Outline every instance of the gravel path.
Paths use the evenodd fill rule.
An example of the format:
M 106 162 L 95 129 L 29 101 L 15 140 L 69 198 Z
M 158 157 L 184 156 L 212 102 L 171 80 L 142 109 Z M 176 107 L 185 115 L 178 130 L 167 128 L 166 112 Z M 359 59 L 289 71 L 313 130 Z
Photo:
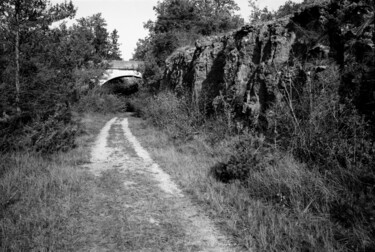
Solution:
M 152 159 L 149 154 L 141 145 L 129 129 L 127 118 L 112 118 L 102 129 L 92 150 L 92 161 L 88 168 L 94 176 L 93 181 L 90 187 L 93 196 L 88 203 L 91 207 L 86 207 L 87 211 L 96 212 L 91 214 L 89 222 L 91 226 L 85 233 L 92 237 L 86 238 L 88 246 L 84 250 L 93 251 L 233 251 L 230 246 L 228 239 L 219 232 L 205 215 L 183 193 L 171 179 Z

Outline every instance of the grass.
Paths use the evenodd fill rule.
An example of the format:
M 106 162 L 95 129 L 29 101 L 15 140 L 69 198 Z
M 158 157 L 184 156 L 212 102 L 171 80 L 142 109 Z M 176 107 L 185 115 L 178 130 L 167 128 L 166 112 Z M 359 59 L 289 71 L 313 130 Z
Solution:
M 374 222 L 374 154 L 375 146 L 372 124 L 356 110 L 351 100 L 341 99 L 339 95 L 341 75 L 338 67 L 332 63 L 325 71 L 316 73 L 310 84 L 293 83 L 293 101 L 291 105 L 288 101 L 274 104 L 270 111 L 275 111 L 267 117 L 268 127 L 260 131 L 253 125 L 251 120 L 236 110 L 236 104 L 231 104 L 232 98 L 221 95 L 214 99 L 212 111 L 203 107 L 200 111 L 190 100 L 188 95 L 182 96 L 178 92 L 164 91 L 148 97 L 144 93 L 130 101 L 136 111 L 160 132 L 154 133 L 146 133 L 156 130 L 147 126 L 134 127 L 135 131 L 145 130 L 139 136 L 154 154 L 154 158 L 160 162 L 193 197 L 208 206 L 208 211 L 221 218 L 217 221 L 227 223 L 222 226 L 229 230 L 242 246 L 262 251 L 276 250 L 351 251 L 372 251 L 375 246 L 373 239 L 375 227 Z M 287 101 L 291 96 L 287 92 L 283 94 Z
M 250 167 L 251 171 L 246 184 L 238 178 L 228 183 L 224 183 L 214 177 L 213 168 L 220 163 L 227 163 L 233 153 L 232 144 L 242 140 L 237 136 L 227 137 L 221 141 L 221 145 L 212 146 L 207 143 L 207 136 L 199 132 L 192 137 L 177 141 L 166 131 L 153 127 L 149 123 L 138 118 L 131 118 L 130 125 L 133 132 L 154 158 L 191 197 L 197 204 L 201 205 L 220 228 L 230 236 L 235 243 L 246 250 L 265 251 L 350 251 L 351 239 L 361 238 L 363 242 L 371 243 L 371 239 L 359 227 L 350 231 L 331 219 L 329 209 L 325 209 L 325 203 L 336 197 L 335 192 L 335 183 L 327 184 L 319 172 L 307 168 L 287 155 L 269 160 L 265 163 L 255 161 Z M 89 149 L 102 126 L 115 115 L 79 114 L 74 117 L 81 117 L 82 126 L 77 140 L 78 148 L 66 153 L 61 152 L 46 156 L 22 152 L 0 155 L 0 251 L 37 251 L 76 250 L 88 248 L 96 238 L 105 237 L 107 242 L 102 246 L 111 249 L 115 244 L 124 250 L 141 250 L 143 243 L 148 248 L 171 249 L 176 251 L 185 249 L 182 234 L 173 228 L 173 221 L 168 224 L 168 218 L 161 221 L 168 226 L 149 228 L 149 221 L 140 220 L 146 215 L 137 208 L 124 208 L 123 202 L 127 199 L 129 205 L 136 205 L 140 198 L 139 193 L 133 194 L 124 189 L 120 174 L 116 171 L 107 172 L 99 179 L 77 167 L 90 161 Z M 151 196 L 148 209 L 160 209 L 157 198 Z M 154 211 L 153 220 L 164 217 Z M 180 127 L 188 127 L 187 122 L 181 122 Z M 256 156 L 250 147 L 251 156 Z M 268 156 L 267 151 L 260 155 Z
M 113 164 L 105 163 L 109 167 L 118 167 L 103 171 L 100 176 L 95 176 L 84 167 L 90 167 L 90 148 L 100 130 L 108 120 L 116 115 L 84 114 L 75 117 L 81 117 L 81 127 L 76 149 L 66 153 L 57 153 L 47 156 L 31 153 L 20 152 L 0 156 L 0 251 L 122 251 L 198 251 L 198 245 L 186 233 L 185 227 L 191 224 L 180 222 L 180 204 L 172 197 L 164 197 L 154 180 L 137 170 L 132 171 L 131 166 L 137 167 L 137 157 L 129 149 L 118 125 L 112 127 L 108 146 L 115 147 L 120 157 L 128 154 L 133 158 L 126 164 L 120 159 Z
M 211 167 L 227 158 L 229 154 L 227 149 L 213 150 L 198 137 L 183 143 L 175 144 L 166 133 L 151 126 L 146 122 L 136 118 L 131 118 L 131 129 L 153 157 L 196 202 L 203 206 L 217 224 L 234 239 L 235 243 L 247 250 L 264 251 L 344 251 L 344 246 L 334 241 L 334 234 L 335 224 L 330 221 L 329 216 L 319 213 L 313 209 L 314 201 L 304 202 L 298 199 L 302 198 L 298 193 L 306 186 L 311 189 L 311 194 L 318 192 L 325 197 L 332 197 L 320 178 L 315 174 L 310 172 L 303 166 L 297 163 L 290 157 L 283 157 L 279 166 L 270 166 L 264 172 L 254 173 L 251 180 L 254 184 L 251 190 L 237 181 L 230 183 L 222 183 L 211 176 Z M 263 196 L 268 189 L 269 200 L 255 194 L 257 187 Z M 293 210 L 287 206 L 294 200 Z M 284 193 L 278 189 L 287 188 Z M 290 195 L 296 197 L 291 199 Z
M 75 227 L 70 218 L 77 195 L 84 194 L 80 185 L 88 177 L 77 169 L 77 165 L 89 162 L 89 153 L 88 148 L 101 128 L 108 118 L 92 114 L 83 116 L 82 120 L 85 126 L 81 129 L 80 136 L 77 141 L 79 147 L 66 153 L 60 152 L 45 157 L 35 153 L 21 152 L 0 155 L 0 251 L 55 251 L 59 248 L 63 248 L 67 246 L 64 235 L 74 231 Z

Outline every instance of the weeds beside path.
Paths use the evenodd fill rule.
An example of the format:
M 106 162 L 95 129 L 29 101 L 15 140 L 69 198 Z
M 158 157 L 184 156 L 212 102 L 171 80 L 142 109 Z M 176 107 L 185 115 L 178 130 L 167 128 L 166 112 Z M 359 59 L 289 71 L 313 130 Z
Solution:
M 18 171 L 8 172 L 0 180 L 3 191 L 11 197 L 13 190 L 17 190 L 17 201 L 1 211 L 0 220 L 0 251 L 234 251 L 230 246 L 225 236 L 221 235 L 210 221 L 176 186 L 143 149 L 129 130 L 127 119 L 111 119 L 104 127 L 94 143 L 92 132 L 97 132 L 107 118 L 83 117 L 83 122 L 88 133 L 81 136 L 80 143 L 82 147 L 67 154 L 57 154 L 48 161 L 41 158 L 20 156 L 24 162 L 18 162 Z M 88 153 L 92 146 L 91 160 Z M 30 163 L 31 159 L 39 162 Z M 25 181 L 21 182 L 22 176 Z
M 148 154 L 139 144 L 128 128 L 128 123 L 127 119 L 112 118 L 102 130 L 93 149 L 92 156 L 92 163 L 86 167 L 95 175 L 85 183 L 90 197 L 79 200 L 80 204 L 77 219 L 80 219 L 81 233 L 75 236 L 85 238 L 86 249 L 102 251 L 230 251 L 225 238 L 219 235 L 207 218 L 197 210 L 168 177 L 152 160 Z
M 331 223 L 323 216 L 316 215 L 308 209 L 294 212 L 279 204 L 273 204 L 254 196 L 251 190 L 243 186 L 237 180 L 230 183 L 223 183 L 215 179 L 211 172 L 213 167 L 227 158 L 229 147 L 218 145 L 214 148 L 206 143 L 204 135 L 196 135 L 192 138 L 182 141 L 171 137 L 167 130 L 154 127 L 147 121 L 137 118 L 130 118 L 132 131 L 151 154 L 154 159 L 177 181 L 183 190 L 209 214 L 211 219 L 226 233 L 230 235 L 237 246 L 242 248 L 246 251 L 346 251 L 336 247 L 331 234 Z M 281 184 L 289 175 L 295 176 L 299 170 L 286 156 L 283 160 L 286 166 L 276 169 L 271 166 L 252 180 L 254 188 L 261 190 L 267 190 L 277 187 L 273 184 L 272 178 L 276 178 Z M 287 180 L 296 184 L 296 180 Z

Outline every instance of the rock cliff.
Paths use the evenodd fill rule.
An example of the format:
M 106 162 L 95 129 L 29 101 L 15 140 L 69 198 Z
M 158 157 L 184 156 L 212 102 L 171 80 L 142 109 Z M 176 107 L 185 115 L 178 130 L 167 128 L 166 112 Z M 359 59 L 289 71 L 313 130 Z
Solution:
M 162 87 L 172 89 L 180 93 L 189 94 L 198 106 L 208 112 L 215 110 L 215 97 L 225 97 L 226 101 L 232 104 L 236 115 L 245 118 L 256 125 L 267 124 L 267 115 L 275 104 L 283 102 L 287 105 L 290 94 L 287 86 L 306 85 L 313 73 L 325 71 L 329 65 L 335 64 L 339 66 L 341 78 L 340 95 L 342 99 L 350 99 L 362 113 L 374 118 L 375 105 L 374 48 L 375 35 L 374 30 L 374 9 L 370 2 L 359 1 L 336 1 L 330 3 L 307 7 L 295 14 L 281 19 L 259 24 L 247 25 L 238 30 L 228 34 L 203 38 L 197 41 L 193 47 L 182 48 L 173 53 L 167 60 L 165 74 Z

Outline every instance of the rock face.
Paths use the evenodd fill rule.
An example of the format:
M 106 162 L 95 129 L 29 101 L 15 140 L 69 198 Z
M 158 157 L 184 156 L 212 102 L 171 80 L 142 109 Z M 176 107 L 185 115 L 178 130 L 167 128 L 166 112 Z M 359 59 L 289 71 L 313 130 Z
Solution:
M 284 88 L 297 79 L 300 85 L 304 85 L 309 79 L 310 71 L 323 71 L 333 62 L 341 67 L 342 78 L 340 96 L 352 99 L 359 109 L 367 115 L 374 117 L 375 105 L 374 56 L 374 10 L 360 0 L 349 3 L 342 1 L 336 1 L 335 3 L 309 7 L 292 16 L 283 19 L 255 25 L 247 25 L 238 30 L 226 35 L 209 37 L 196 41 L 195 47 L 189 47 L 180 49 L 171 55 L 166 62 L 166 69 L 162 87 L 172 89 L 179 93 L 188 93 L 196 104 L 208 112 L 214 110 L 216 97 L 222 96 L 234 106 L 236 115 L 249 118 L 252 123 L 259 124 L 259 120 L 266 122 L 266 115 L 270 107 L 282 100 L 288 90 Z

